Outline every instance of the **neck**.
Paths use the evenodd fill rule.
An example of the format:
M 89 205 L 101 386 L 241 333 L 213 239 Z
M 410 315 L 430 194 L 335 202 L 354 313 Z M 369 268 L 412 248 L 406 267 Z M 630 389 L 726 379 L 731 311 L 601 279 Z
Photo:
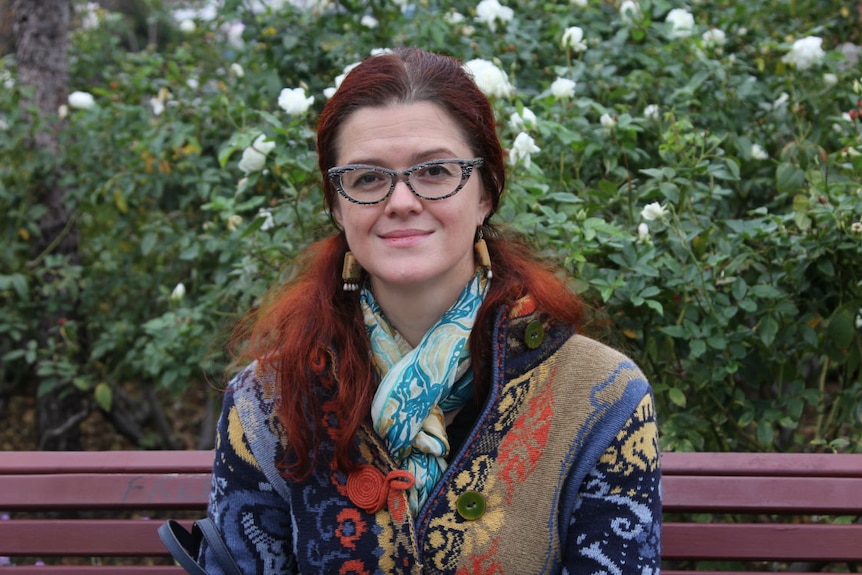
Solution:
M 429 286 L 412 286 L 408 288 L 399 285 L 394 290 L 392 285 L 372 283 L 375 297 L 388 320 L 405 340 L 415 348 L 424 336 L 455 302 L 469 280 L 469 277 L 463 284 L 454 286 L 447 290 L 441 289 L 439 285 Z

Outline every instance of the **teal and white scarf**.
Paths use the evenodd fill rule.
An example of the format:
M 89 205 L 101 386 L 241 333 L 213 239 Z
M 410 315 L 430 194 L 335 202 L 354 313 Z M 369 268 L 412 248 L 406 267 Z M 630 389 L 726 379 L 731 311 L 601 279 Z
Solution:
M 408 493 L 410 508 L 416 514 L 447 467 L 446 458 L 449 448 L 443 413 L 462 407 L 473 393 L 473 379 L 468 341 L 478 311 L 487 292 L 489 281 L 480 270 L 462 292 L 456 302 L 425 335 L 415 349 L 387 321 L 369 289 L 363 288 L 360 300 L 371 345 L 374 367 L 380 382 L 373 401 L 371 413 L 374 426 L 400 468 L 414 474 L 415 483 Z

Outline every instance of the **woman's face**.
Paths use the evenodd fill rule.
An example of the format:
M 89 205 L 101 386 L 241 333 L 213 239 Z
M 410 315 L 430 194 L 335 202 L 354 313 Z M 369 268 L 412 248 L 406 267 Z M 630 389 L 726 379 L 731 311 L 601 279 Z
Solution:
M 399 180 L 390 196 L 380 203 L 369 205 L 354 204 L 337 194 L 332 213 L 344 230 L 351 251 L 370 276 L 376 295 L 392 290 L 439 289 L 446 293 L 458 294 L 475 272 L 473 246 L 476 229 L 490 212 L 492 204 L 482 185 L 478 168 L 456 195 L 440 200 L 425 200 L 414 195 L 403 180 Z M 470 159 L 476 157 L 455 120 L 438 105 L 428 102 L 361 108 L 350 115 L 340 128 L 335 141 L 337 165 L 366 164 L 401 171 L 428 160 L 457 158 Z

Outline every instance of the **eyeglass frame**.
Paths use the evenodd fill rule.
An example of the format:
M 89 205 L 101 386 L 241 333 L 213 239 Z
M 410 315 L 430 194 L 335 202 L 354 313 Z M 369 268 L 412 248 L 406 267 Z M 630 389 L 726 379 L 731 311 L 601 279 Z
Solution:
M 466 184 L 473 172 L 474 168 L 482 166 L 484 162 L 483 158 L 479 157 L 470 159 L 455 158 L 428 160 L 401 171 L 392 170 L 378 166 L 366 164 L 351 164 L 329 168 L 326 173 L 340 195 L 352 203 L 360 205 L 373 205 L 381 203 L 391 196 L 399 180 L 403 180 L 411 192 L 420 199 L 432 201 L 442 200 L 453 196 L 459 192 Z M 415 190 L 409 180 L 411 174 L 426 167 L 447 163 L 457 163 L 461 168 L 461 180 L 457 187 L 450 193 L 437 197 L 426 197 Z M 358 169 L 371 169 L 390 176 L 391 180 L 390 190 L 381 198 L 374 201 L 364 201 L 353 198 L 344 190 L 341 178 L 343 174 Z

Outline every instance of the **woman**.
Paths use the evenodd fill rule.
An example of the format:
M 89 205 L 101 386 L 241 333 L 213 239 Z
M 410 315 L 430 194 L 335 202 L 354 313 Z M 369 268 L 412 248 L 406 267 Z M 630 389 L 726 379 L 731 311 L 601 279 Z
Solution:
M 243 573 L 657 573 L 660 538 L 659 460 L 651 388 L 631 360 L 578 333 L 583 305 L 551 268 L 539 263 L 522 244 L 498 235 L 489 220 L 498 206 L 505 181 L 504 157 L 490 104 L 455 59 L 406 49 L 370 58 L 350 72 L 321 114 L 317 142 L 325 198 L 339 232 L 311 247 L 298 277 L 271 295 L 243 336 L 250 365 L 231 382 L 220 421 L 209 513 Z M 200 562 L 216 573 L 211 550 L 203 547 Z

